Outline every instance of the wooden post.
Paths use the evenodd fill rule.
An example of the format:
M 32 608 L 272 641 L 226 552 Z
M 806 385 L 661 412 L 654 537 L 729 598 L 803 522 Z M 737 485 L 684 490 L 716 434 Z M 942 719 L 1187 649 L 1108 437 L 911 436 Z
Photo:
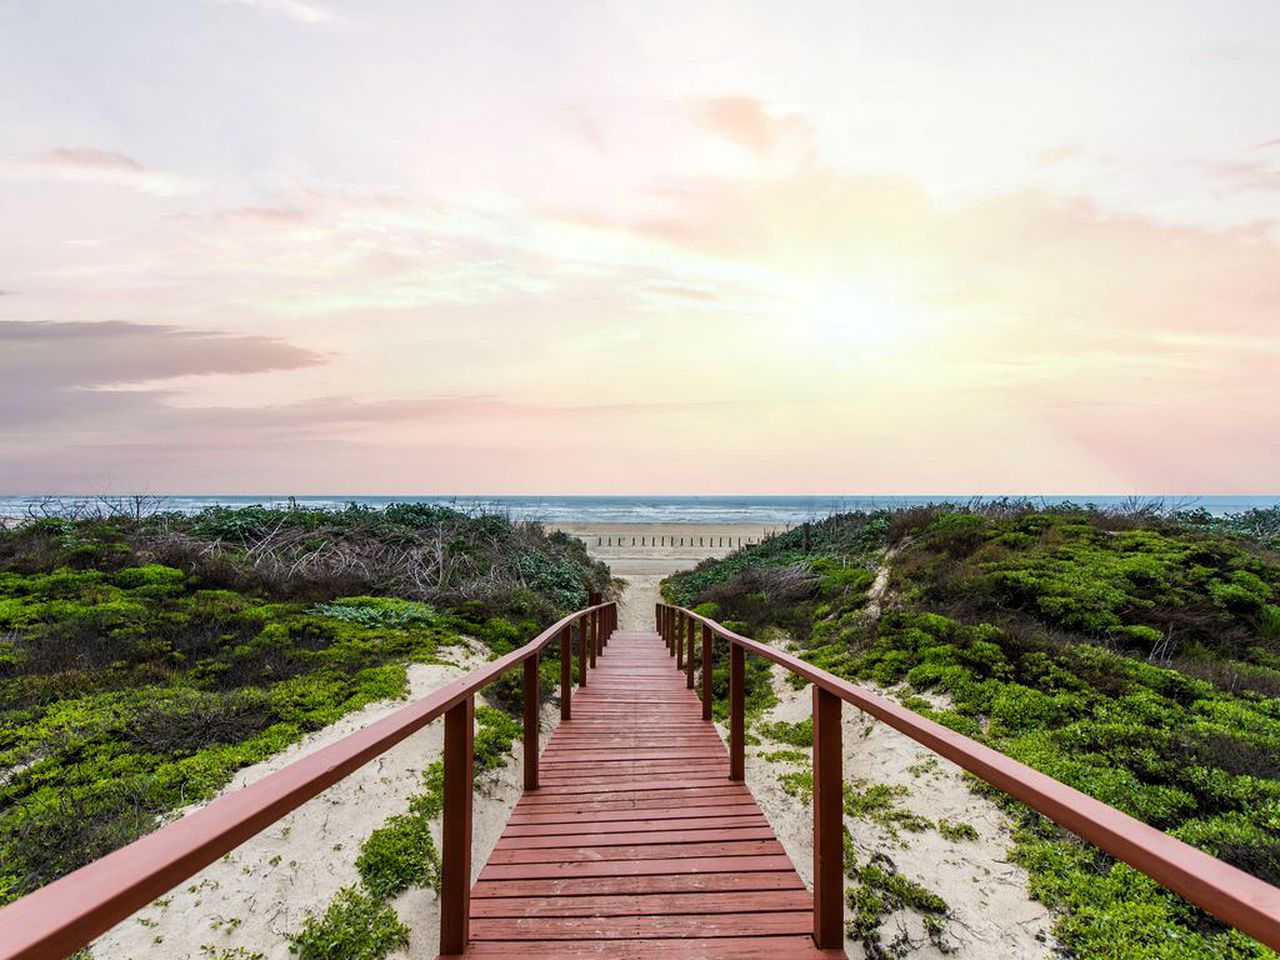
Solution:
M 729 780 L 742 782 L 745 778 L 745 652 L 741 646 L 730 641 L 730 771 Z
M 579 618 L 577 622 L 579 678 L 579 687 L 585 687 L 587 683 L 587 643 L 586 626 L 583 618 Z
M 712 719 L 712 680 L 713 676 L 712 655 L 713 634 L 710 625 L 703 624 L 702 631 L 702 719 L 708 721 Z
M 559 651 L 561 663 L 561 722 L 571 720 L 572 676 L 572 624 L 564 628 L 559 638 Z
M 691 690 L 695 688 L 694 666 L 695 662 L 695 638 L 697 634 L 697 622 L 688 616 L 687 621 L 686 681 L 686 687 Z
M 441 955 L 460 955 L 465 951 L 469 938 L 469 905 L 471 884 L 473 759 L 475 702 L 472 694 L 445 713 L 444 748 L 444 786 L 442 827 L 440 949 Z
M 596 667 L 598 632 L 598 611 L 593 611 L 586 615 L 586 624 L 587 632 L 586 636 L 589 649 L 589 664 L 592 669 Z
M 523 668 L 524 734 L 523 738 L 524 754 L 524 790 L 535 791 L 539 788 L 540 693 L 540 653 L 536 652 L 524 661 Z
M 841 701 L 838 697 L 814 684 L 813 689 L 813 885 L 814 899 L 813 932 L 815 943 L 820 949 L 834 949 L 843 945 L 843 830 Z
M 684 614 L 678 611 L 675 614 L 675 631 L 674 638 L 677 670 L 682 670 L 684 665 Z

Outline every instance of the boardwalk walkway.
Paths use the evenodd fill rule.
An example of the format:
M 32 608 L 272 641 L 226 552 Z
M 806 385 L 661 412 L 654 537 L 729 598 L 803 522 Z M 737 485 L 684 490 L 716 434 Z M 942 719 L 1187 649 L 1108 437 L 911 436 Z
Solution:
M 745 785 L 728 781 L 728 753 L 711 723 L 701 719 L 700 702 L 675 667 L 658 633 L 616 632 L 584 687 L 574 692 L 572 719 L 557 728 L 541 758 L 541 788 L 522 797 L 472 892 L 470 958 L 608 957 L 613 958 L 845 958 L 843 950 L 818 950 L 812 942 L 812 899 Z

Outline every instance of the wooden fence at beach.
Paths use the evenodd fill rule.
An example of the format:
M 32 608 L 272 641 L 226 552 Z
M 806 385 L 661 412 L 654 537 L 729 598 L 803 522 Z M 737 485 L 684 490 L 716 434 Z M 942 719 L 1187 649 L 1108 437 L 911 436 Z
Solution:
M 688 546 L 738 548 L 755 545 L 762 541 L 757 539 L 738 537 L 712 536 L 688 537 L 660 536 L 652 537 L 643 535 L 629 537 L 630 543 L 625 543 L 629 538 L 622 536 L 617 537 L 598 535 L 596 546 L 620 547 L 627 546 L 656 547 L 668 546 L 673 547 L 684 547 L 687 539 Z

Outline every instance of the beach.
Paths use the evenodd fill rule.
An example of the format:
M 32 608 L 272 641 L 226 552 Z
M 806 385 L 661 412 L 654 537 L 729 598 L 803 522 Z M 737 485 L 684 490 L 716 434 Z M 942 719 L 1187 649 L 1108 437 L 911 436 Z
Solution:
M 626 581 L 627 586 L 619 600 L 619 627 L 625 630 L 652 630 L 654 626 L 654 605 L 659 599 L 658 585 L 663 578 L 676 571 L 692 568 L 705 559 L 723 557 L 741 545 L 758 542 L 771 534 L 786 531 L 786 525 L 663 523 L 550 523 L 547 528 L 564 531 L 583 540 L 591 557 L 608 563 L 614 576 Z
M 593 557 L 607 562 L 618 577 L 638 573 L 668 573 L 689 567 L 708 557 L 722 557 L 736 549 L 790 529 L 785 523 L 761 524 L 712 523 L 589 522 L 547 522 L 548 529 L 559 530 L 582 539 Z

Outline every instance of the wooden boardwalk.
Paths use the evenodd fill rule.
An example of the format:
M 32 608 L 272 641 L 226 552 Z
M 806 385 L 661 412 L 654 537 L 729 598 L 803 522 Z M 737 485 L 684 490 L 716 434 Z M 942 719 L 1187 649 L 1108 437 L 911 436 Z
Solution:
M 612 958 L 845 958 L 843 950 L 818 950 L 812 941 L 812 899 L 746 786 L 728 781 L 728 752 L 656 633 L 615 632 L 585 687 L 574 691 L 571 720 L 560 725 L 541 756 L 541 789 L 524 794 L 471 893 L 469 958 L 607 957 Z

